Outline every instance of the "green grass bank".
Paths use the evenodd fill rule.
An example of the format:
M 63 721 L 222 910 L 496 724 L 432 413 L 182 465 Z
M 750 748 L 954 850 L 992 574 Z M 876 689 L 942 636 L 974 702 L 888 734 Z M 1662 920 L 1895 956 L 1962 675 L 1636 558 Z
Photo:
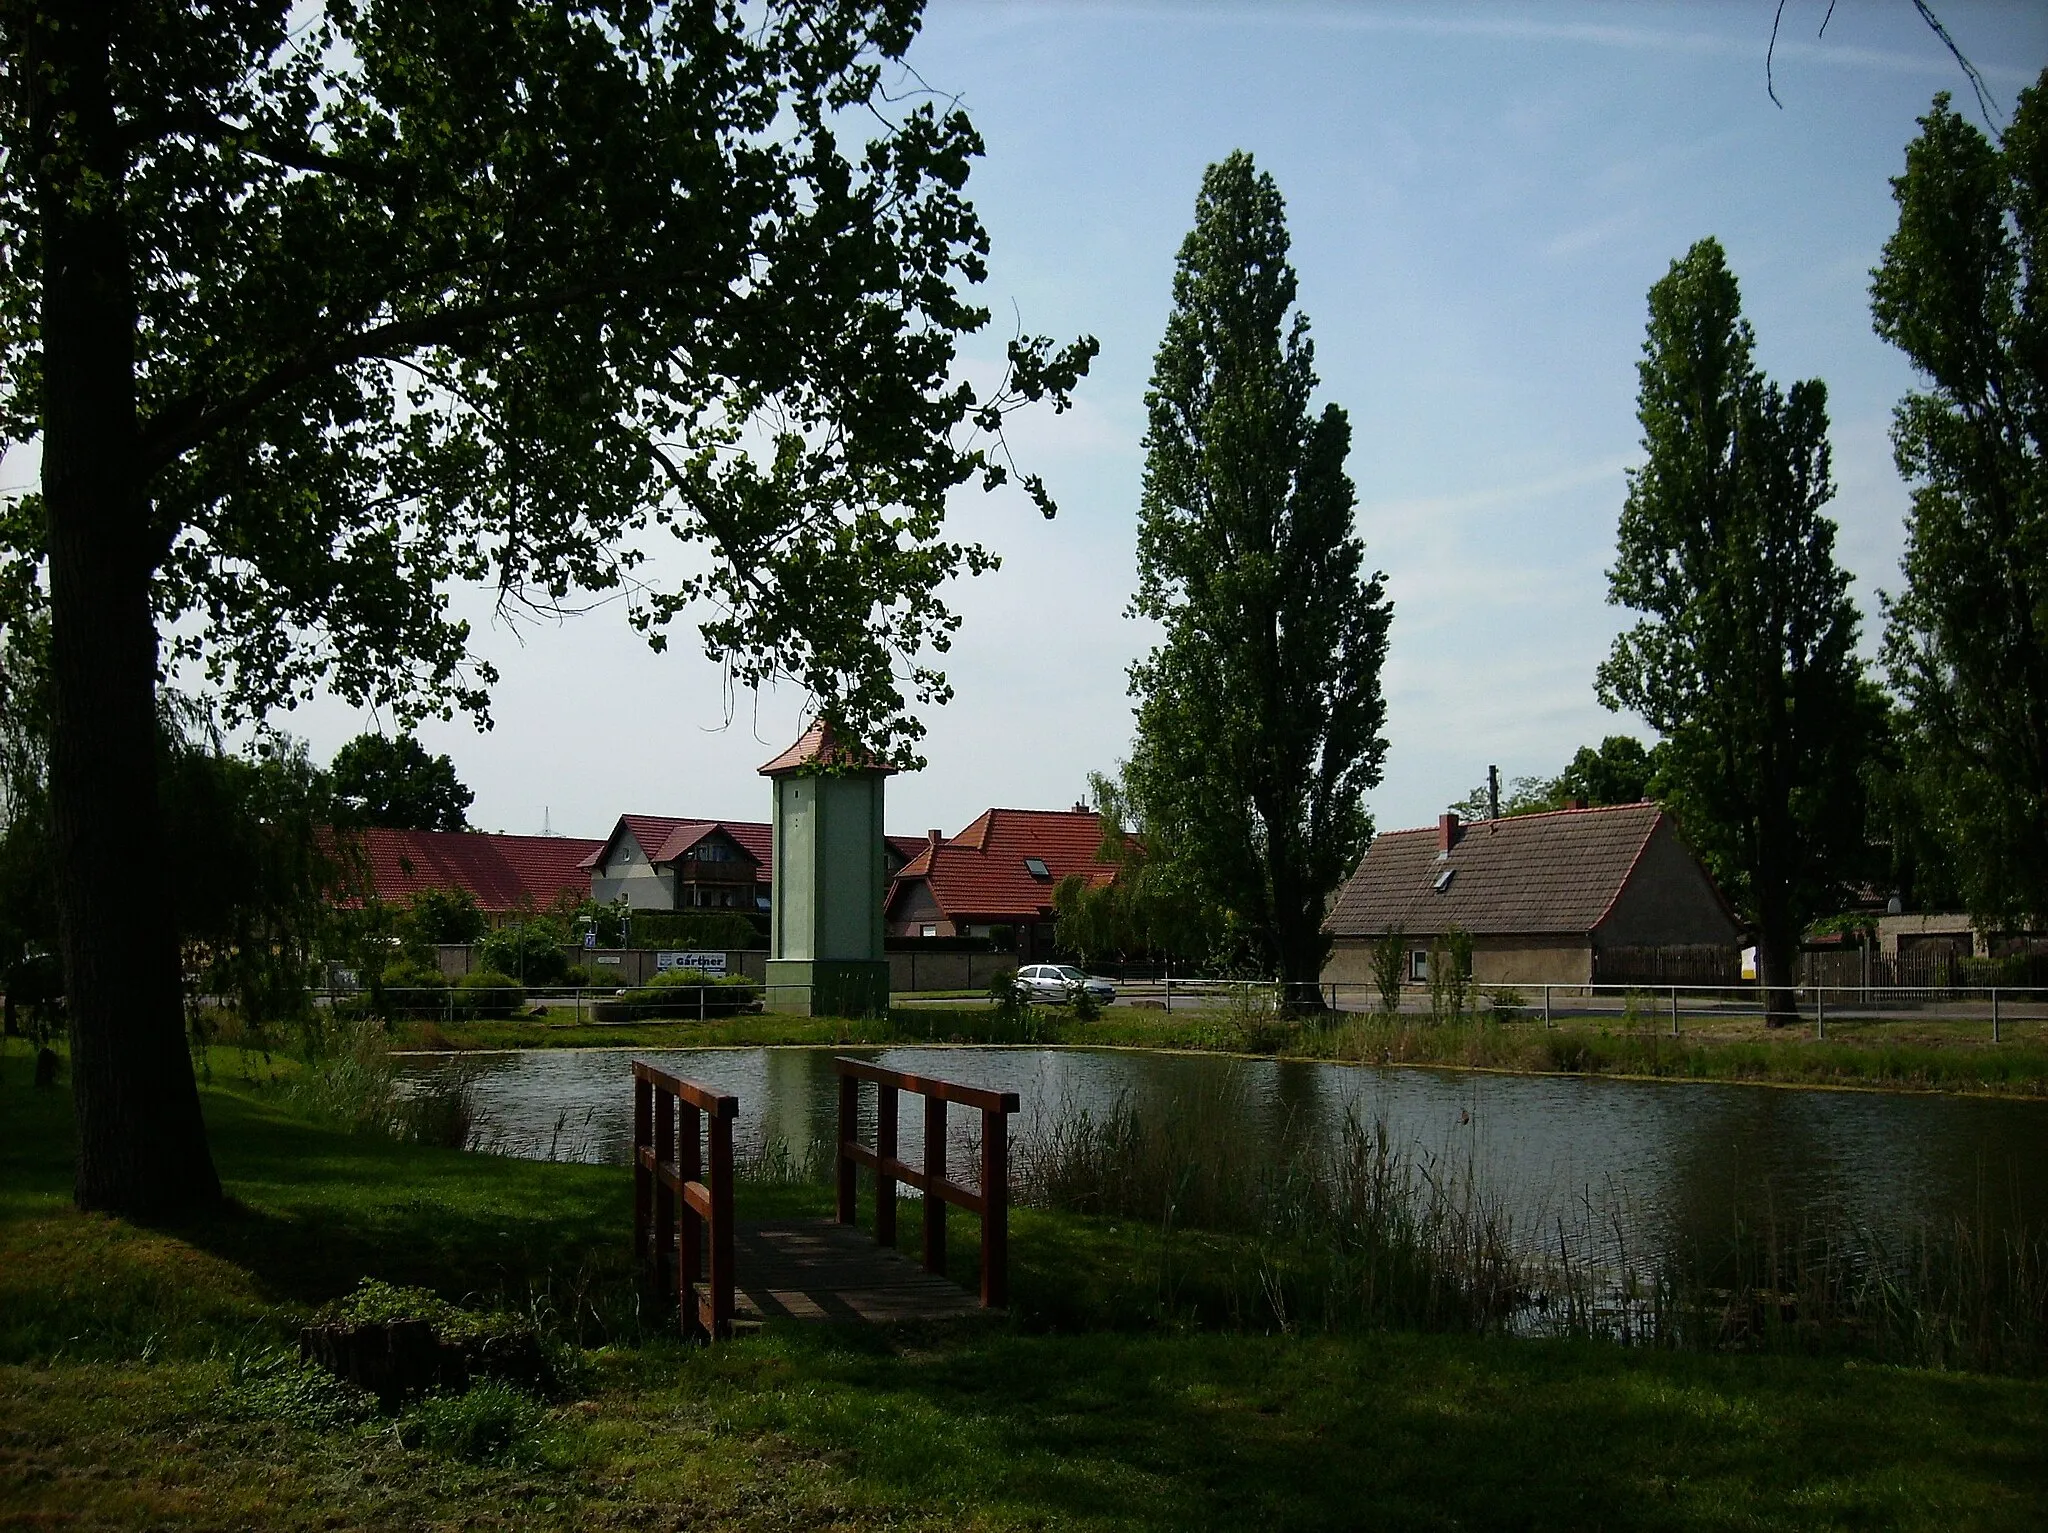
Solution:
M 1287 1022 L 1225 1009 L 1180 1013 L 1117 1006 L 1086 1022 L 1060 1009 L 1038 1008 L 1024 1020 L 1007 1019 L 985 1006 L 917 1004 L 871 1019 L 814 1018 L 767 1013 L 718 1019 L 595 1026 L 562 1014 L 515 1021 L 398 1024 L 400 1046 L 422 1049 L 747 1046 L 786 1044 L 1071 1044 L 1230 1052 L 1379 1064 L 1488 1069 L 1528 1073 L 1602 1073 L 1660 1078 L 2048 1097 L 2048 1024 L 2029 1020 L 2007 1023 L 1997 1043 L 1982 1020 L 1830 1021 L 1826 1038 L 1766 1028 L 1757 1019 L 1686 1019 L 1675 1039 L 1663 1019 L 1559 1014 L 1549 1029 L 1538 1019 L 1499 1022 L 1482 1017 L 1438 1024 L 1421 1017 L 1342 1014 L 1323 1024 Z
M 999 1321 L 918 1330 L 778 1326 L 710 1350 L 683 1346 L 640 1300 L 624 1255 L 631 1191 L 622 1170 L 495 1159 L 325 1128 L 283 1110 L 277 1095 L 219 1059 L 204 1102 L 234 1211 L 190 1228 L 152 1230 L 70 1210 L 68 1095 L 33 1089 L 20 1045 L 0 1058 L 0 1526 L 132 1527 L 1077 1528 L 2037 1528 L 2048 1515 L 2048 1383 L 1822 1357 L 1703 1355 L 1578 1342 L 1391 1333 L 1303 1336 L 1229 1328 L 1194 1300 L 1241 1251 L 1220 1237 L 1170 1239 L 1144 1223 L 1020 1210 L 1014 1229 L 1015 1314 Z M 454 1302 L 531 1316 L 579 1359 L 559 1397 L 512 1407 L 452 1401 L 441 1413 L 507 1411 L 496 1435 L 435 1434 L 425 1416 L 332 1421 L 301 1391 L 277 1387 L 276 1357 L 305 1315 L 368 1276 L 425 1286 Z M 742 1217 L 822 1210 L 822 1187 L 754 1182 L 741 1188 Z M 973 1221 L 953 1221 L 964 1272 Z

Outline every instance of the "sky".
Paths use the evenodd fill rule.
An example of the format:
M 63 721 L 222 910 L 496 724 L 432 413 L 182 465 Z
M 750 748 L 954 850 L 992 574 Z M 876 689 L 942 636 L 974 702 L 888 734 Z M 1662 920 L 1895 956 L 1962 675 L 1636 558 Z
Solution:
M 1003 568 L 950 592 L 965 622 L 944 664 L 957 698 L 925 714 L 927 769 L 889 782 L 889 829 L 957 831 L 988 806 L 1066 807 L 1130 750 L 1126 669 L 1157 637 L 1130 617 L 1146 383 L 1168 310 L 1173 266 L 1204 167 L 1243 148 L 1282 188 L 1323 391 L 1351 415 L 1358 529 L 1393 601 L 1385 779 L 1367 800 L 1381 830 L 1426 823 L 1498 765 L 1505 777 L 1556 773 L 1579 745 L 1644 727 L 1597 704 L 1592 675 L 1629 615 L 1605 602 L 1625 468 L 1641 459 L 1633 401 L 1648 287 L 1701 236 L 1726 246 L 1770 376 L 1825 379 L 1830 393 L 1840 547 L 1876 654 L 1879 591 L 1895 588 L 1909 493 L 1890 461 L 1889 420 L 1913 373 L 1870 329 L 1867 281 L 1895 218 L 1888 185 L 1935 91 L 1951 90 L 1976 121 L 1967 81 L 1906 0 L 1843 0 L 1818 39 L 1826 0 L 1787 0 L 1774 66 L 1779 108 L 1765 90 L 1774 0 L 1685 5 L 1002 4 L 933 0 L 910 61 L 926 86 L 963 102 L 988 146 L 968 190 L 991 234 L 990 331 L 964 349 L 966 367 L 988 366 L 1011 332 L 1098 336 L 1102 351 L 1071 412 L 1018 417 L 1010 438 L 1021 467 L 1044 475 L 1061 513 L 1045 523 L 1019 493 L 962 494 L 951 529 L 999 552 Z M 728 698 L 718 672 L 684 636 L 654 656 L 613 604 L 555 626 L 504 627 L 479 595 L 459 596 L 502 675 L 488 734 L 459 721 L 420 729 L 476 792 L 471 821 L 484 829 L 603 836 L 621 811 L 765 820 L 769 795 L 755 770 L 800 731 L 805 700 L 796 690 Z M 2048 62 L 2048 6 L 1943 0 L 1936 8 L 2005 111 Z M 328 699 L 277 721 L 323 759 L 376 718 Z

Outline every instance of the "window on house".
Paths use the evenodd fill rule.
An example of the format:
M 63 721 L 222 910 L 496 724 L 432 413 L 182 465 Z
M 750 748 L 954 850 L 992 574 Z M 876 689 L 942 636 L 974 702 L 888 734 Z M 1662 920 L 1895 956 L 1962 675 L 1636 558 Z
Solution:
M 1434 892 L 1442 893 L 1448 888 L 1455 876 L 1456 868 L 1446 868 L 1439 873 L 1434 882 Z
M 1038 880 L 1049 880 L 1050 876 L 1048 866 L 1040 857 L 1028 857 L 1024 859 L 1024 864 L 1029 875 Z
M 928 923 L 920 925 L 920 937 L 938 937 L 938 929 L 936 924 Z
M 1409 967 L 1411 980 L 1417 982 L 1427 982 L 1429 977 L 1429 952 L 1425 949 L 1416 949 L 1411 951 Z

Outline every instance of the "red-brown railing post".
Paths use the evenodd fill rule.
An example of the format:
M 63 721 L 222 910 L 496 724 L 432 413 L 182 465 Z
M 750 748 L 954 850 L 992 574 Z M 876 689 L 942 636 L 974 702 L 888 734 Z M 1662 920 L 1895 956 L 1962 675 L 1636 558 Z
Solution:
M 839 1079 L 839 1095 L 836 1164 L 837 1178 L 835 1206 L 836 1222 L 850 1226 L 857 1222 L 856 1193 L 856 1166 L 846 1150 L 858 1140 L 858 1080 L 850 1075 L 841 1075 Z
M 633 1252 L 635 1262 L 644 1262 L 648 1256 L 654 1180 L 654 1172 L 646 1165 L 642 1150 L 652 1149 L 652 1085 L 636 1075 L 634 1083 L 634 1201 Z
M 655 1215 L 653 1247 L 656 1291 L 664 1296 L 669 1293 L 670 1270 L 676 1251 L 676 1193 L 666 1179 L 660 1176 L 660 1163 L 673 1160 L 677 1145 L 675 1115 L 677 1099 L 667 1092 L 656 1092 L 654 1107 Z
M 947 1155 L 947 1102 L 941 1097 L 924 1096 L 924 1175 L 927 1184 L 923 1191 L 923 1265 L 928 1272 L 943 1275 L 946 1269 L 945 1202 L 941 1189 L 945 1179 Z
M 876 1174 L 875 1240 L 882 1246 L 893 1248 L 897 1237 L 897 1179 L 886 1167 L 898 1157 L 898 1126 L 899 1092 L 894 1086 L 877 1084 L 877 1103 L 876 1153 L 881 1165 Z
M 983 1201 L 981 1255 L 981 1303 L 984 1308 L 998 1309 L 1007 1307 L 1007 1219 L 1008 1163 L 1007 1113 L 986 1107 L 982 1113 L 981 1193 Z
M 676 1238 L 678 1319 L 685 1336 L 699 1331 L 696 1286 L 701 1275 L 702 1218 L 685 1192 L 682 1197 Z M 701 1116 L 697 1106 L 679 1099 L 681 1138 L 676 1163 L 680 1179 L 686 1185 L 702 1179 Z
M 733 1128 L 738 1099 L 635 1060 L 635 1255 L 641 1259 L 653 1258 L 655 1284 L 665 1294 L 670 1262 L 674 1263 L 677 1309 L 684 1334 L 716 1339 L 730 1337 L 735 1311 Z M 702 1281 L 708 1248 L 708 1283 Z
M 709 1251 L 709 1305 L 708 1334 L 716 1340 L 731 1336 L 734 1311 L 734 1253 L 733 1116 L 725 1111 L 710 1114 L 710 1160 L 708 1188 L 711 1213 Z

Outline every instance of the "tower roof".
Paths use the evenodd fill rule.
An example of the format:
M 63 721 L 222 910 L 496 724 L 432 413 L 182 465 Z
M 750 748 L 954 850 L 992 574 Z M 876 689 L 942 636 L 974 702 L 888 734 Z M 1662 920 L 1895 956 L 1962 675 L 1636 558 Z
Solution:
M 899 769 L 855 751 L 838 740 L 829 722 L 822 716 L 814 720 L 799 738 L 787 749 L 758 769 L 761 775 L 776 776 L 787 775 L 816 767 L 829 767 L 892 775 Z

